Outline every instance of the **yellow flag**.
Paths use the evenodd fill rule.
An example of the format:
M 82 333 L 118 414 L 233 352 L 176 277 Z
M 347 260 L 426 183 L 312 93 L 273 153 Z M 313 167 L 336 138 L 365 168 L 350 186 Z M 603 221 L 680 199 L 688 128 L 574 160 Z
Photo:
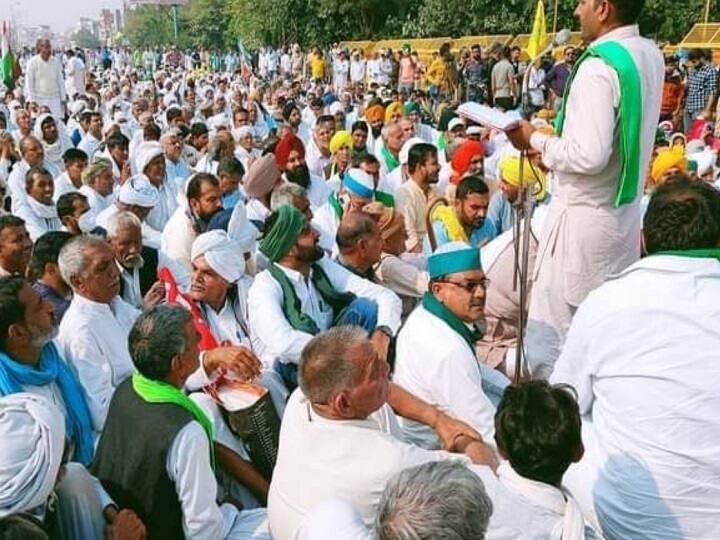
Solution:
M 534 58 L 546 47 L 549 42 L 546 26 L 545 12 L 543 0 L 538 0 L 536 12 L 531 35 L 528 42 L 527 51 L 530 58 Z

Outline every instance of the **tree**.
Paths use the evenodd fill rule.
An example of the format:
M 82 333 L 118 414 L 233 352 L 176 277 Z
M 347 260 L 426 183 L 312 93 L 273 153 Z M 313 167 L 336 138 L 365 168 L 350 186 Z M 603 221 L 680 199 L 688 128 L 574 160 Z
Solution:
M 182 10 L 183 33 L 193 47 L 201 47 L 218 50 L 225 47 L 232 36 L 228 31 L 230 7 L 232 3 L 227 0 L 191 0 Z
M 72 35 L 72 41 L 76 43 L 80 47 L 90 49 L 95 49 L 100 48 L 101 44 L 99 40 L 93 33 L 88 30 L 83 28 L 78 31 Z
M 125 29 L 125 33 L 130 44 L 134 48 L 142 49 L 148 47 L 154 48 L 160 46 L 165 46 L 173 43 L 174 35 L 172 18 L 170 10 L 165 7 L 146 5 L 148 6 L 138 6 L 129 12 L 127 23 Z

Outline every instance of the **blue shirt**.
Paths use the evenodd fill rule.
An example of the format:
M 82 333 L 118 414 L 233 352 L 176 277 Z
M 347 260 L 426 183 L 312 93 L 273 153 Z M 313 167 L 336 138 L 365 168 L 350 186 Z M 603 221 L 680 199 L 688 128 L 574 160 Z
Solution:
M 473 230 L 469 238 L 470 246 L 479 248 L 482 245 L 493 239 L 498 235 L 494 225 L 491 220 L 486 219 L 482 227 Z M 436 238 L 437 248 L 451 242 L 446 228 L 442 221 L 436 220 L 433 224 L 433 230 Z M 428 237 L 426 234 L 423 244 L 423 252 L 425 256 L 429 256 L 432 252 Z
M 487 220 L 492 222 L 498 235 L 512 228 L 513 224 L 513 209 L 511 204 L 499 189 L 491 198 L 488 209 Z

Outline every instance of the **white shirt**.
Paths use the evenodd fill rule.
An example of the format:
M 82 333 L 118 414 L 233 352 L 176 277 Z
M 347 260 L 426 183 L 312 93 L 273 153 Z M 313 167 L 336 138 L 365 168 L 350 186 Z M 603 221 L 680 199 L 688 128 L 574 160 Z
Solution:
M 45 205 L 37 201 L 33 197 L 28 197 L 25 202 L 17 210 L 16 215 L 25 221 L 25 226 L 32 241 L 34 242 L 41 236 L 47 232 L 52 231 L 59 231 L 62 227 L 62 223 L 58 217 L 54 205 Z
M 323 249 L 327 251 L 336 251 L 336 235 L 340 224 L 340 220 L 333 206 L 327 201 L 315 211 L 313 211 L 313 217 L 312 224 L 320 233 L 320 244 Z
M 135 370 L 128 349 L 128 335 L 131 327 L 140 312 L 119 297 L 115 297 L 110 305 L 98 303 L 85 298 L 76 292 L 60 324 L 57 341 L 64 358 L 73 365 L 86 392 L 94 429 L 97 433 L 102 430 L 113 393 L 119 384 Z
M 307 197 L 313 212 L 326 203 L 331 192 L 332 191 L 323 177 L 310 173 L 310 182 L 307 191 Z M 283 178 L 287 183 L 287 177 L 283 173 Z
M 394 413 L 387 404 L 363 420 L 336 421 L 323 418 L 314 411 L 298 388 L 289 398 L 281 427 L 278 456 L 268 496 L 268 511 L 271 532 L 275 540 L 293 540 L 306 515 L 314 506 L 329 499 L 339 498 L 354 504 L 368 526 L 374 520 L 381 493 L 390 478 L 404 469 L 432 461 L 455 459 L 467 462 L 467 457 L 439 451 L 429 451 L 403 442 Z
M 177 190 L 175 182 L 169 181 L 165 179 L 158 188 L 157 186 L 159 198 L 158 204 L 155 205 L 146 218 L 147 224 L 154 229 L 158 231 L 163 231 L 171 217 L 178 207 L 177 194 Z
M 95 153 L 99 150 L 101 142 L 88 131 L 85 134 L 82 139 L 78 145 L 78 149 L 83 151 L 88 155 L 88 159 L 92 159 Z
M 589 294 L 575 315 L 564 348 L 551 377 L 553 383 L 569 383 L 577 391 L 586 450 L 583 460 L 570 468 L 564 480 L 588 515 L 594 507 L 606 536 L 614 538 L 720 538 L 720 522 L 717 518 L 720 498 L 720 453 L 716 452 L 720 434 L 720 370 L 716 359 L 720 344 L 720 313 L 717 300 L 720 296 L 720 261 L 668 256 L 653 256 L 640 260 Z
M 113 193 L 104 197 L 101 195 L 88 185 L 83 185 L 78 191 L 86 197 L 91 210 L 96 218 L 105 209 L 114 204 L 115 200 L 115 194 Z
M 77 94 L 84 95 L 85 93 L 85 66 L 82 60 L 76 56 L 72 56 L 67 62 L 65 69 L 65 75 L 67 76 L 66 83 L 67 92 L 72 96 Z
M 393 377 L 394 382 L 409 392 L 451 416 L 469 424 L 478 431 L 487 444 L 494 445 L 494 420 L 495 408 L 483 389 L 484 372 L 473 352 L 463 338 L 443 321 L 420 305 L 411 314 L 398 335 L 395 370 Z M 440 443 L 436 435 L 429 427 L 410 420 L 403 420 L 403 429 L 408 439 L 426 448 L 440 448 Z
M 248 297 L 250 331 L 254 349 L 266 366 L 272 367 L 276 358 L 285 363 L 298 363 L 303 347 L 312 339 L 313 335 L 296 330 L 288 322 L 283 312 L 283 295 L 279 283 L 265 270 L 256 275 Z M 325 256 L 318 263 L 325 272 L 331 284 L 337 291 L 350 292 L 357 296 L 374 300 L 378 306 L 377 326 L 386 326 L 394 333 L 399 327 L 402 307 L 400 299 L 389 290 L 357 276 Z M 326 330 L 332 326 L 333 311 L 321 298 L 310 278 L 306 280 L 299 272 L 277 265 L 285 274 L 294 288 L 301 305 L 302 312 L 311 317 L 320 330 Z
M 61 101 L 65 101 L 66 97 L 62 66 L 58 60 L 52 56 L 46 61 L 41 58 L 39 54 L 33 57 L 29 60 L 25 69 L 26 83 L 26 92 L 27 100 L 31 102 L 36 102 L 40 100 L 56 99 Z
M 314 136 L 311 136 L 306 144 L 306 163 L 311 174 L 323 177 L 325 167 L 332 161 L 332 155 L 323 156 L 315 141 Z
M 56 178 L 54 182 L 54 187 L 53 200 L 56 204 L 57 201 L 63 194 L 73 192 L 77 192 L 78 190 L 72 182 L 68 176 L 67 170 Z
M 161 238 L 161 250 L 168 258 L 173 260 L 180 264 L 190 272 L 192 267 L 190 258 L 191 254 L 192 244 L 197 236 L 192 223 L 184 208 L 178 207 L 168 222 L 163 230 Z
M 11 209 L 11 213 L 17 213 L 18 209 L 24 204 L 27 199 L 26 184 L 26 175 L 30 168 L 29 164 L 23 159 L 15 164 L 8 178 L 7 184 L 9 194 L 12 200 Z M 60 175 L 60 171 L 55 165 L 48 161 L 43 161 L 42 166 L 46 168 L 53 178 L 53 179 Z
M 174 484 L 183 515 L 183 531 L 185 538 L 195 540 L 237 539 L 270 540 L 267 528 L 267 515 L 264 509 L 240 511 L 233 505 L 228 503 L 218 505 L 215 500 L 218 487 L 210 461 L 209 447 L 206 433 L 198 422 L 193 420 L 180 430 L 173 441 L 166 459 L 166 470 L 170 479 Z
M 142 241 L 143 245 L 156 249 L 160 249 L 161 243 L 161 233 L 148 225 L 144 220 L 141 225 Z M 110 218 L 120 212 L 120 210 L 116 204 L 112 204 L 96 215 L 95 225 L 103 228 L 107 230 Z
M 352 60 L 350 64 L 350 75 L 352 83 L 364 82 L 365 76 L 365 71 L 366 65 L 365 60 L 359 59 L 361 60 Z

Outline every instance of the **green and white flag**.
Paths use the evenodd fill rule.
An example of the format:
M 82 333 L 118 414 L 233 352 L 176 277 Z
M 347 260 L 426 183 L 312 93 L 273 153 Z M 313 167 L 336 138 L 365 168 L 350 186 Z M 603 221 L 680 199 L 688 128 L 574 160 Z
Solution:
M 14 59 L 10 48 L 9 33 L 6 22 L 3 22 L 2 31 L 0 38 L 0 44 L 2 55 L 2 80 L 4 85 L 9 89 L 14 89 L 15 84 Z

